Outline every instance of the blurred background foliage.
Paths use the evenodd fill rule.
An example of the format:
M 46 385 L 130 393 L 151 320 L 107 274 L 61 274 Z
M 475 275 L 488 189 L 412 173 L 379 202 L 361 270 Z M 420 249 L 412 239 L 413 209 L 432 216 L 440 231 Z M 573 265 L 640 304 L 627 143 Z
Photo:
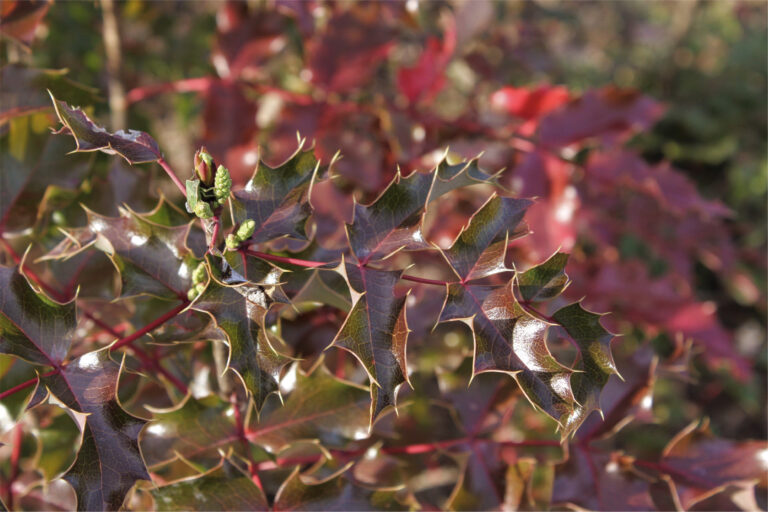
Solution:
M 425 35 L 445 32 L 441 14 L 446 8 L 455 12 L 457 51 L 445 68 L 446 85 L 436 93 L 432 108 L 444 120 L 458 119 L 477 98 L 485 98 L 503 86 L 534 87 L 543 84 L 564 85 L 573 96 L 609 84 L 638 90 L 664 104 L 666 112 L 652 128 L 628 141 L 650 164 L 668 160 L 694 182 L 702 197 L 723 202 L 731 212 L 726 221 L 730 242 L 737 250 L 736 271 L 727 277 L 701 261 L 695 261 L 692 294 L 697 300 L 714 302 L 718 320 L 732 336 L 737 353 L 753 362 L 753 374 L 746 382 L 733 377 L 727 368 L 712 368 L 696 360 L 694 379 L 659 379 L 656 384 L 654 414 L 666 433 L 677 431 L 696 417 L 711 416 L 714 432 L 732 438 L 766 438 L 766 249 L 768 181 L 766 105 L 768 14 L 765 2 L 690 1 L 686 2 L 574 2 L 542 0 L 525 2 L 421 2 L 410 0 L 405 4 L 407 13 L 388 61 L 376 69 L 368 89 L 348 93 L 361 103 L 377 105 L 399 68 L 417 62 Z M 232 61 L 224 57 L 229 47 L 246 44 L 221 35 L 229 22 L 221 2 L 163 2 L 130 0 L 116 4 L 120 32 L 122 65 L 118 76 L 126 90 L 217 75 L 226 82 Z M 68 78 L 98 89 L 94 118 L 109 119 L 108 68 L 102 34 L 102 12 L 95 2 L 55 2 L 37 29 L 29 52 L 6 40 L 0 44 L 2 58 L 40 68 L 69 69 Z M 298 2 L 252 1 L 246 6 L 265 35 L 276 31 L 282 38 L 264 38 L 263 47 L 252 48 L 260 65 L 242 70 L 240 79 L 317 99 L 305 69 L 304 23 L 322 28 L 331 10 L 321 1 L 310 10 Z M 127 127 L 147 131 L 157 139 L 175 169 L 191 173 L 192 155 L 201 140 L 208 140 L 217 105 L 180 89 L 180 93 L 152 95 L 127 107 Z M 287 111 L 254 89 L 243 92 L 248 104 L 258 103 L 255 123 L 260 129 L 254 136 L 268 160 L 284 155 L 285 139 L 293 139 L 295 131 L 277 134 L 272 128 Z M 91 195 L 86 182 L 73 195 L 62 186 L 60 198 L 49 198 L 51 223 L 57 224 L 58 203 L 67 207 L 62 224 L 78 225 L 79 201 L 107 215 L 114 206 Z M 675 343 L 667 333 L 623 326 L 624 338 L 614 345 L 619 360 L 628 361 L 649 338 L 658 353 L 671 352 Z M 642 240 L 627 232 L 615 249 L 621 258 L 646 261 L 651 276 L 674 272 L 672 264 L 653 252 Z M 42 137 L 48 126 L 32 117 L 15 120 L 2 128 L 2 150 L 10 151 L 23 140 Z M 646 452 L 652 444 L 664 445 L 665 436 L 656 435 L 661 427 L 641 426 L 622 432 L 617 444 Z M 379 180 L 365 190 L 352 178 L 346 190 L 356 189 L 359 198 L 372 197 L 393 174 L 394 164 L 386 168 L 377 161 L 372 172 Z M 175 192 L 155 168 L 136 168 L 173 199 Z M 94 155 L 102 178 L 110 172 L 111 158 Z M 299 13 L 286 23 L 272 20 L 275 9 Z M 322 101 L 337 102 L 339 93 L 329 92 Z M 424 349 L 421 364 L 429 365 L 430 349 Z M 129 202 L 127 191 L 114 191 L 115 196 Z M 486 167 L 497 163 L 491 148 Z M 406 101 L 399 94 L 394 103 Z

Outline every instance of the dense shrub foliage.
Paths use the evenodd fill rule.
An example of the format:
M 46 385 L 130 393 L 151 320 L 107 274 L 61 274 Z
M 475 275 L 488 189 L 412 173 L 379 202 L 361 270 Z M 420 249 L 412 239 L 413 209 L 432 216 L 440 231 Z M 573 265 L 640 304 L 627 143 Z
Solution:
M 436 509 L 752 510 L 765 507 L 768 446 L 764 441 L 764 343 L 738 344 L 724 310 L 745 316 L 765 306 L 761 246 L 750 226 L 738 230 L 733 207 L 703 196 L 697 182 L 669 161 L 664 129 L 680 120 L 664 113 L 672 108 L 634 89 L 611 85 L 583 91 L 550 84 L 512 85 L 505 71 L 521 55 L 536 55 L 523 31 L 514 37 L 509 30 L 533 8 L 490 3 L 275 2 L 217 4 L 210 66 L 172 82 L 128 72 L 145 51 L 133 32 L 141 3 L 100 2 L 104 23 L 110 126 L 99 112 L 100 92 L 75 81 L 89 75 L 37 67 L 30 59 L 46 19 L 92 19 L 80 7 L 42 2 L 7 2 L 2 11 L 3 50 L 15 58 L 0 69 L 0 460 L 0 497 L 9 509 L 307 510 Z M 171 98 L 199 136 L 194 147 L 159 128 L 163 99 Z M 115 7 L 124 18 L 123 52 L 111 45 Z M 703 292 L 708 277 L 728 298 L 721 309 Z M 735 420 L 715 404 L 737 396 Z M 196 20 L 198 33 L 213 28 Z

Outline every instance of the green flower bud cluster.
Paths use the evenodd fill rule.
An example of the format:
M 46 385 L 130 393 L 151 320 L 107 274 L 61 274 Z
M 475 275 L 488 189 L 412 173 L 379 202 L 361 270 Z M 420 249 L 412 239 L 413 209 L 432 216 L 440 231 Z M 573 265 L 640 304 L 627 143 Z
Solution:
M 192 273 L 192 278 L 193 286 L 188 291 L 187 297 L 191 301 L 200 295 L 205 289 L 205 281 L 207 277 L 207 270 L 204 262 L 200 262 Z
M 223 205 L 229 197 L 232 186 L 232 181 L 228 169 L 221 165 L 219 165 L 216 172 L 214 183 L 214 194 L 219 205 Z
M 225 240 L 226 247 L 231 250 L 236 250 L 240 244 L 252 236 L 255 230 L 256 222 L 251 219 L 247 219 L 240 225 L 234 234 L 229 234 Z

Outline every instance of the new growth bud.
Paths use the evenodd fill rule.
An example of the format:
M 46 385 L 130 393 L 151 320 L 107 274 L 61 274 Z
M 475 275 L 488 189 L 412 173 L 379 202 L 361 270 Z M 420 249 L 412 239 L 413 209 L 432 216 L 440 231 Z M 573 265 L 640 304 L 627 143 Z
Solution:
M 194 270 L 192 274 L 192 282 L 196 285 L 200 283 L 204 282 L 207 275 L 207 271 L 204 262 L 200 262 L 198 266 Z
M 205 147 L 201 147 L 196 153 L 194 159 L 195 172 L 203 184 L 210 186 L 210 185 L 213 180 L 213 174 L 214 164 L 212 156 L 207 151 Z
M 240 242 L 234 234 L 228 234 L 225 240 L 226 247 L 231 250 L 237 250 L 238 247 Z
M 229 197 L 232 185 L 232 181 L 228 169 L 221 165 L 219 165 L 216 172 L 214 184 L 214 193 L 220 205 L 223 205 Z

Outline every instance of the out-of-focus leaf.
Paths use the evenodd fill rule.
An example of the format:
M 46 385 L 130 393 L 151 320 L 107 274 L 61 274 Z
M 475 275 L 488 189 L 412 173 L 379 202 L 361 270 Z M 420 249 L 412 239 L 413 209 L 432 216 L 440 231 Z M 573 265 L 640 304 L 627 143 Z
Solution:
M 235 469 L 230 469 L 231 475 L 223 468 L 219 467 L 198 477 L 163 486 L 150 491 L 155 500 L 158 511 L 168 511 L 206 510 L 217 511 L 246 510 L 270 510 L 265 493 L 250 480 L 247 476 L 237 473 Z
M 96 97 L 97 91 L 74 82 L 66 77 L 67 70 L 47 70 L 26 67 L 18 64 L 11 64 L 0 68 L 0 83 L 4 84 L 0 90 L 0 125 L 15 117 L 26 115 L 51 108 L 50 98 L 45 90 L 50 90 L 54 94 L 59 96 L 66 95 L 70 100 L 79 104 L 86 104 L 92 102 Z
M 407 324 L 405 306 L 406 297 L 395 297 L 395 286 L 402 272 L 377 270 L 351 264 L 346 264 L 340 269 L 348 283 L 355 302 L 344 323 L 333 341 L 332 345 L 348 350 L 358 358 L 368 374 L 371 384 L 371 422 L 388 406 L 395 406 L 397 390 L 407 379 L 406 356 L 406 344 L 409 330 Z
M 48 11 L 52 3 L 52 0 L 19 0 L 4 2 L 0 11 L 0 34 L 7 36 L 28 45 L 33 41 L 36 28 Z
M 504 499 L 504 504 L 505 510 L 515 511 L 523 509 L 535 509 L 535 504 L 532 499 L 530 491 L 532 482 L 533 473 L 536 463 L 536 459 L 526 458 L 521 458 L 514 463 L 509 465 L 506 474 L 506 487 Z
M 652 99 L 632 90 L 623 90 L 611 87 L 596 91 L 590 91 L 566 106 L 550 113 L 542 118 L 539 129 L 539 139 L 542 144 L 554 146 L 564 146 L 573 142 L 591 137 L 614 134 L 625 137 L 630 133 L 650 127 L 663 113 L 663 107 Z
M 570 94 L 564 86 L 554 86 L 542 85 L 534 89 L 509 87 L 503 87 L 492 94 L 490 100 L 492 106 L 513 116 L 526 120 L 535 119 L 567 103 L 570 98 Z
M 427 40 L 426 47 L 413 67 L 403 67 L 398 71 L 397 80 L 399 90 L 405 95 L 409 102 L 414 103 L 421 99 L 430 100 L 442 89 L 445 83 L 445 70 L 456 48 L 456 22 L 451 16 L 442 41 L 432 36 Z
M 162 154 L 155 140 L 146 133 L 135 130 L 121 130 L 113 134 L 108 133 L 105 129 L 93 123 L 81 109 L 71 107 L 64 102 L 56 99 L 51 92 L 51 97 L 56 113 L 63 125 L 57 133 L 69 133 L 74 137 L 76 145 L 75 151 L 100 151 L 110 154 L 118 154 L 131 164 L 153 162 L 162 158 Z
M 550 299 L 559 295 L 567 286 L 569 282 L 565 269 L 569 254 L 557 252 L 545 262 L 535 266 L 524 272 L 517 274 L 517 286 L 524 301 L 530 302 Z
M 48 482 L 69 468 L 75 459 L 77 445 L 80 435 L 77 426 L 68 415 L 59 409 L 60 414 L 56 415 L 37 435 L 41 446 L 41 452 L 37 464 Z
M 256 221 L 256 229 L 250 238 L 251 242 L 261 242 L 285 236 L 306 240 L 305 224 L 311 210 L 308 199 L 309 191 L 313 178 L 319 169 L 319 163 L 315 157 L 313 150 L 302 150 L 303 140 L 300 147 L 286 162 L 275 168 L 271 168 L 260 161 L 253 175 L 243 188 L 234 192 L 235 198 L 232 202 L 235 221 L 239 224 L 248 219 Z
M 64 305 L 56 303 L 42 293 L 35 292 L 24 277 L 13 268 L 0 267 L 0 352 L 13 355 L 39 365 L 59 366 L 67 356 L 76 324 L 76 307 L 74 301 Z
M 630 458 L 617 454 L 591 453 L 580 448 L 571 450 L 568 460 L 555 467 L 556 476 L 553 489 L 552 504 L 556 505 L 568 503 L 590 510 L 631 510 L 644 511 L 657 509 L 651 497 L 650 481 L 642 476 L 633 465 Z
M 338 379 L 330 375 L 321 365 L 308 375 L 297 372 L 295 386 L 284 405 L 267 414 L 248 431 L 248 438 L 274 454 L 292 441 L 318 439 L 327 447 L 342 446 L 351 440 L 368 438 L 369 414 L 369 395 L 366 389 Z
M 298 467 L 280 488 L 275 498 L 275 508 L 281 510 L 309 510 L 342 511 L 354 510 L 358 511 L 377 510 L 405 510 L 409 508 L 397 500 L 395 491 L 373 491 L 357 485 L 345 474 L 317 484 L 303 483 Z
M 29 387 L 25 392 L 18 392 L 4 398 L 0 404 L 0 435 L 12 429 L 25 410 L 30 406 L 30 402 L 35 396 L 38 386 Z M 34 366 L 21 359 L 5 354 L 0 354 L 0 390 L 10 389 L 31 379 L 37 378 Z
M 492 196 L 473 216 L 469 224 L 460 234 L 449 249 L 442 251 L 447 261 L 463 282 L 480 278 L 506 271 L 505 258 L 508 241 L 520 235 L 516 230 L 532 200 Z
M 308 51 L 308 65 L 312 73 L 312 82 L 329 91 L 346 92 L 365 84 L 371 77 L 372 73 L 391 48 L 394 31 L 382 18 L 382 12 L 386 7 L 382 4 L 358 4 L 355 9 L 345 10 L 333 16 L 327 23 L 322 33 L 317 37 L 311 39 Z
M 288 362 L 287 358 L 275 351 L 268 339 L 264 324 L 264 316 L 273 301 L 270 294 L 278 283 L 275 279 L 280 274 L 269 274 L 266 281 L 256 284 L 245 283 L 236 285 L 226 285 L 214 279 L 210 279 L 206 289 L 194 303 L 193 308 L 208 313 L 214 320 L 219 328 L 226 333 L 230 353 L 228 363 L 229 368 L 235 370 L 242 380 L 247 391 L 253 396 L 257 409 L 261 409 L 266 399 L 271 393 L 279 391 L 278 384 L 281 368 Z
M 162 226 L 149 221 L 144 215 L 120 208 L 121 218 L 105 217 L 86 209 L 88 223 L 86 227 L 69 230 L 65 239 L 41 259 L 69 258 L 92 244 L 109 255 L 121 275 L 123 297 L 147 294 L 169 298 L 185 298 L 187 289 L 191 286 L 191 274 L 197 263 L 193 252 L 185 245 L 191 225 L 171 226 Z
M 239 442 L 231 403 L 225 402 L 213 395 L 198 399 L 189 397 L 170 410 L 153 410 L 153 417 L 145 430 L 141 440 L 141 448 L 149 467 L 171 461 L 178 455 L 189 461 L 213 466 L 220 458 L 219 451 Z
M 75 462 L 63 477 L 74 487 L 78 500 L 78 507 L 85 510 L 106 509 L 115 510 L 120 507 L 126 494 L 138 479 L 150 480 L 139 450 L 138 436 L 146 421 L 129 415 L 119 405 L 116 398 L 116 391 L 120 366 L 110 360 L 108 348 L 95 352 L 87 353 L 72 361 L 55 374 L 42 378 L 43 382 L 55 396 L 69 408 L 87 415 L 83 432 L 83 439 Z
M 671 491 L 676 493 L 683 508 L 687 510 L 700 501 L 724 489 L 729 485 L 735 485 L 751 488 L 759 482 L 764 488 L 768 483 L 768 475 L 766 471 L 766 454 L 768 454 L 768 444 L 764 441 L 735 441 L 718 438 L 711 433 L 706 422 L 699 426 L 694 422 L 676 436 L 665 449 L 661 460 L 660 469 L 668 474 L 674 484 L 670 483 Z

